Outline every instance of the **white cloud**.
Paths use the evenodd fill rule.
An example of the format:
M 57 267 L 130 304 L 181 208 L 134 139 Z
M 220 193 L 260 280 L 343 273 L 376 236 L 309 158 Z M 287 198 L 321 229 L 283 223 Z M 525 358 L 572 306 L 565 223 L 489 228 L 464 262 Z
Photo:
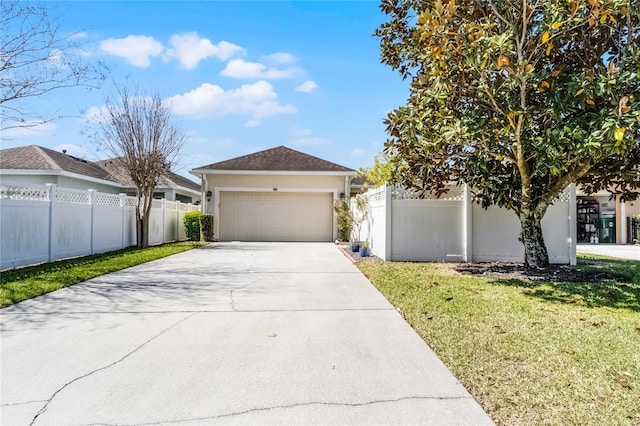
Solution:
M 297 128 L 293 128 L 291 131 L 292 139 L 289 140 L 292 145 L 324 145 L 332 143 L 330 139 L 320 137 L 313 135 L 313 131 L 311 129 Z
M 89 37 L 88 33 L 81 31 L 79 32 L 77 32 L 70 35 L 69 38 L 73 40 L 81 39 L 85 39 Z
M 266 61 L 274 65 L 285 64 L 289 64 L 295 62 L 297 58 L 293 55 L 288 53 L 283 52 L 279 52 L 263 57 Z
M 311 129 L 295 127 L 291 129 L 291 133 L 294 137 L 298 137 L 309 136 L 313 134 L 313 132 Z
M 251 120 L 248 125 L 257 125 L 261 119 L 270 116 L 297 112 L 292 104 L 283 105 L 277 102 L 278 95 L 269 82 L 259 81 L 255 83 L 243 85 L 236 89 L 224 90 L 220 86 L 206 83 L 191 91 L 181 95 L 176 95 L 169 99 L 174 107 L 174 112 L 191 119 L 201 119 L 213 117 L 221 117 L 234 114 L 249 116 Z
M 220 72 L 220 75 L 234 78 L 245 79 L 278 79 L 291 78 L 305 73 L 301 68 L 293 67 L 284 69 L 274 68 L 267 68 L 264 64 L 255 62 L 249 62 L 242 59 L 235 59 L 228 62 L 226 67 Z
M 195 69 L 201 60 L 211 57 L 215 57 L 223 61 L 227 60 L 231 57 L 244 52 L 244 49 L 226 41 L 222 41 L 215 45 L 207 38 L 202 38 L 195 32 L 180 34 L 175 34 L 170 37 L 169 44 L 173 47 L 166 50 L 165 60 L 172 58 L 176 59 L 187 69 Z
M 108 116 L 108 110 L 107 106 L 103 106 L 99 107 L 95 106 L 90 107 L 83 115 L 83 118 L 90 123 L 97 124 L 101 124 L 99 123 L 105 122 Z
M 360 148 L 354 148 L 351 153 L 351 157 L 360 157 L 365 154 L 366 151 L 364 149 Z
M 119 39 L 107 39 L 100 42 L 100 49 L 105 52 L 111 55 L 124 58 L 134 66 L 144 68 L 150 66 L 150 57 L 160 55 L 164 49 L 161 43 L 149 36 L 139 35 L 131 35 L 127 37 Z
M 305 82 L 295 88 L 295 90 L 301 92 L 310 93 L 315 89 L 318 87 L 316 83 L 312 81 L 305 81 Z
M 319 137 L 312 136 L 310 137 L 303 137 L 294 140 L 290 142 L 295 145 L 325 145 L 330 143 L 332 142 L 328 139 Z
M 31 121 L 18 122 L 6 121 L 2 123 L 5 130 L 2 130 L 2 135 L 1 139 L 6 139 L 30 137 L 39 137 L 51 135 L 56 129 L 57 125 L 53 123 L 36 120 L 29 120 Z M 15 125 L 20 127 L 10 127 Z

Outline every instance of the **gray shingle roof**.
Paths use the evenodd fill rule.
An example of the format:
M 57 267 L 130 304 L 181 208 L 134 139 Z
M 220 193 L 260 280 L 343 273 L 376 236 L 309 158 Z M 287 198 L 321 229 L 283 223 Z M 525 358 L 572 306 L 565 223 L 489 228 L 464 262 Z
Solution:
M 170 171 L 165 171 L 163 175 L 158 182 L 157 188 L 174 188 L 178 186 L 196 191 L 200 191 L 200 184 L 194 182 L 182 176 L 176 174 Z M 108 159 L 95 162 L 107 171 L 110 179 L 128 187 L 133 187 L 134 185 L 126 171 L 119 167 L 117 160 L 113 159 Z
M 93 162 L 71 156 L 67 154 L 36 145 L 25 146 L 0 150 L 0 169 L 7 170 L 59 170 L 113 182 L 125 186 L 134 186 L 127 174 L 115 168 L 113 160 L 104 160 Z M 174 188 L 178 186 L 200 192 L 200 185 L 186 178 L 167 170 L 158 184 L 158 188 Z
M 87 176 L 104 180 L 110 180 L 107 171 L 95 163 L 43 147 L 35 145 L 30 145 L 21 147 L 11 148 L 0 150 L 0 169 L 48 170 L 60 170 Z
M 354 170 L 289 148 L 284 146 L 273 148 L 220 162 L 211 164 L 194 169 L 194 171 L 214 170 L 229 171 L 298 171 L 321 172 L 354 172 Z

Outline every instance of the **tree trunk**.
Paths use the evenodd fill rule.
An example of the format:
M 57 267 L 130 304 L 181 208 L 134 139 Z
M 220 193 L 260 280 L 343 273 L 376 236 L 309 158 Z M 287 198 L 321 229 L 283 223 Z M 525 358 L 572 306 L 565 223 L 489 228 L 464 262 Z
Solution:
M 524 245 L 525 251 L 525 266 L 529 268 L 547 268 L 549 264 L 548 254 L 543 235 L 541 221 L 546 211 L 546 207 L 538 206 L 534 208 L 523 207 L 519 217 L 521 224 L 521 239 Z

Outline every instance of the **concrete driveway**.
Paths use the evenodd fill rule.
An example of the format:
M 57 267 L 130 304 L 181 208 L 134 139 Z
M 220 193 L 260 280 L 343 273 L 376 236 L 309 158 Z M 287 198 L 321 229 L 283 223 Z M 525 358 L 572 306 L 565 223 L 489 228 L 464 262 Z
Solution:
M 100 424 L 107 425 L 180 424 L 491 424 L 491 420 L 405 321 L 333 244 L 232 243 L 215 244 L 104 276 L 1 310 L 1 425 L 52 425 Z
M 602 244 L 578 244 L 576 248 L 577 253 L 602 255 L 624 259 L 627 259 L 640 261 L 640 246 L 628 245 Z

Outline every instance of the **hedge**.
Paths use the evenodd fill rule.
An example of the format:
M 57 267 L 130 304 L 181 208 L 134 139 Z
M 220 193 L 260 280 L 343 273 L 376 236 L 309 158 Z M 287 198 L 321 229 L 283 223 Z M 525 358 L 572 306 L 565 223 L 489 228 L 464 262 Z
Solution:
M 201 214 L 200 219 L 202 229 L 202 233 L 204 240 L 209 242 L 213 241 L 214 231 L 214 214 Z
M 192 241 L 200 241 L 200 218 L 201 214 L 198 210 L 193 212 L 185 212 L 183 220 L 185 227 L 185 233 L 187 238 Z

